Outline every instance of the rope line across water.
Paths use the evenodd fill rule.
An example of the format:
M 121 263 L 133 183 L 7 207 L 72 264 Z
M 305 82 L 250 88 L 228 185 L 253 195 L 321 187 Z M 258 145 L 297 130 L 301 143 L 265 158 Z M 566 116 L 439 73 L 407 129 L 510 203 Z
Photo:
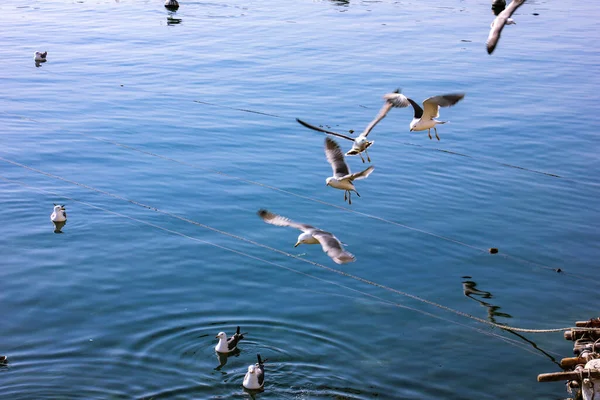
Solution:
M 487 253 L 488 249 L 481 248 L 452 238 L 440 235 L 393 221 L 382 218 L 375 215 L 357 211 L 349 208 L 307 196 L 302 195 L 259 182 L 242 178 L 217 170 L 196 165 L 124 144 L 114 141 L 78 132 L 72 132 L 78 135 L 89 138 L 140 153 L 197 169 L 211 172 L 231 179 L 265 188 L 306 200 L 318 203 L 359 215 L 421 233 L 476 250 Z M 540 268 L 554 271 L 558 271 L 559 269 L 502 252 L 498 256 L 508 259 Z M 21 116 L 21 118 L 34 122 L 40 122 L 33 119 Z M 561 272 L 566 272 L 562 267 Z M 414 146 L 422 147 L 419 144 Z M 466 157 L 470 156 L 459 154 Z M 5 114 L 10 114 L 3 112 Z
M 0 157 L 0 160 L 40 174 L 85 188 L 92 191 L 118 199 L 177 219 L 182 221 L 187 222 L 235 239 L 261 247 L 285 256 L 290 257 L 337 274 L 350 278 L 363 283 L 389 291 L 444 310 L 469 319 L 494 327 L 517 332 L 536 333 L 544 333 L 564 331 L 571 329 L 571 327 L 544 329 L 532 329 L 512 327 L 491 322 L 451 308 L 399 290 L 378 283 L 316 262 L 305 259 L 295 255 L 243 237 L 210 226 L 166 211 L 161 210 L 156 207 L 133 200 L 99 189 L 74 181 L 46 172 Z
M 32 189 L 39 192 L 45 193 L 90 207 L 111 214 L 121 217 L 176 235 L 198 242 L 209 245 L 249 258 L 271 265 L 320 281 L 351 291 L 376 300 L 378 302 L 392 306 L 409 310 L 437 319 L 470 329 L 474 330 L 480 333 L 503 341 L 509 344 L 536 355 L 541 356 L 541 354 L 532 350 L 520 341 L 493 332 L 487 331 L 433 314 L 419 309 L 381 298 L 381 297 L 328 280 L 270 261 L 233 249 L 204 240 L 170 229 L 117 212 L 77 199 L 63 195 L 44 189 L 32 186 L 25 183 L 4 177 L 0 174 L 0 179 Z M 354 297 L 330 293 L 322 293 L 327 295 L 344 297 L 355 299 Z

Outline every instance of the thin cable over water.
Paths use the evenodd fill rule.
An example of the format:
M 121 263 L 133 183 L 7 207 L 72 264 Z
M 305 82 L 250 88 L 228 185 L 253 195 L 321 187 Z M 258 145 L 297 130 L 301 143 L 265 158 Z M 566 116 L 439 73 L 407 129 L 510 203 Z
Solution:
M 428 235 L 482 252 L 486 252 L 489 250 L 479 247 L 445 236 L 440 235 L 427 231 L 383 218 L 375 215 L 357 211 L 352 209 L 328 202 L 282 189 L 263 183 L 242 178 L 217 170 L 200 166 L 175 159 L 110 140 L 78 132 L 72 132 L 78 135 L 114 145 L 120 147 L 147 155 L 194 168 L 214 173 L 235 180 L 249 184 L 255 185 L 299 198 L 318 203 L 383 222 Z M 498 256 L 518 262 L 548 270 L 565 272 L 564 268 L 559 269 L 502 252 Z M 21 117 L 27 120 L 34 122 L 40 122 L 27 117 Z
M 95 192 L 109 196 L 177 219 L 186 222 L 193 224 L 223 235 L 267 249 L 282 255 L 302 261 L 334 273 L 398 294 L 439 308 L 464 317 L 472 319 L 481 323 L 502 329 L 510 330 L 519 332 L 538 333 L 558 332 L 570 329 L 570 327 L 563 328 L 543 329 L 532 329 L 511 327 L 504 325 L 494 323 L 451 308 L 393 288 L 351 274 L 334 268 L 328 267 L 319 263 L 302 258 L 295 255 L 243 237 L 210 226 L 166 211 L 161 210 L 156 207 L 152 206 L 133 200 L 74 181 L 49 173 L 12 161 L 0 157 L 0 159 L 11 164 L 36 172 L 46 176 L 79 186 Z
M 427 316 L 474 330 L 485 335 L 494 337 L 514 346 L 519 347 L 534 354 L 539 354 L 533 351 L 519 341 L 492 332 L 484 331 L 478 328 L 447 319 L 425 311 L 381 298 L 381 297 L 328 280 L 270 261 L 224 246 L 191 236 L 185 234 L 171 229 L 114 211 L 80 200 L 18 181 L 0 175 L 0 179 L 32 189 L 39 192 L 50 194 L 57 197 L 62 198 L 114 215 L 124 218 L 176 235 L 201 243 L 205 244 L 271 265 L 317 280 L 351 291 L 376 300 L 382 303 L 420 313 Z M 277 251 L 297 259 L 318 266 L 325 267 L 318 264 L 284 252 Z M 492 323 L 482 319 L 487 325 L 495 325 L 505 330 L 515 330 L 506 326 Z M 353 277 L 352 275 L 343 273 L 348 276 Z M 430 304 L 435 305 L 435 303 L 426 302 Z M 561 331 L 568 328 L 560 328 Z M 471 316 L 471 319 L 478 319 Z

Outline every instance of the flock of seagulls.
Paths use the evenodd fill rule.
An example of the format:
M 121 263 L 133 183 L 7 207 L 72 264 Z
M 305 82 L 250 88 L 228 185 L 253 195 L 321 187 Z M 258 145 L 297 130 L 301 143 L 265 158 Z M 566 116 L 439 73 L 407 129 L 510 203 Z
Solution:
M 412 105 L 415 114 L 409 125 L 410 132 L 428 130 L 428 137 L 432 140 L 431 131 L 432 128 L 438 141 L 440 139 L 435 125 L 448 123 L 439 119 L 439 108 L 453 106 L 465 97 L 465 93 L 453 93 L 434 96 L 424 99 L 422 107 L 398 89 L 394 92 L 383 95 L 384 104 L 376 116 L 356 138 L 316 126 L 299 119 L 296 121 L 307 128 L 352 141 L 352 148 L 344 154 L 337 142 L 329 137 L 325 137 L 325 156 L 332 168 L 333 176 L 326 178 L 326 186 L 344 191 L 344 201 L 352 204 L 351 196 L 353 191 L 360 198 L 353 181 L 367 178 L 375 170 L 372 165 L 358 173 L 351 173 L 344 156 L 358 155 L 365 164 L 364 152 L 369 163 L 371 160 L 367 150 L 375 142 L 369 140 L 368 136 L 376 125 L 384 118 L 392 108 L 404 108 Z M 257 214 L 264 222 L 272 225 L 295 228 L 302 231 L 294 247 L 304 244 L 320 244 L 324 252 L 337 264 L 343 264 L 355 261 L 355 256 L 344 249 L 342 242 L 333 234 L 310 225 L 293 221 L 285 217 L 260 209 Z M 496 17 L 491 24 L 489 37 L 486 43 L 488 54 L 492 53 L 496 47 L 503 29 L 505 25 L 515 24 L 511 16 L 526 0 L 513 0 L 507 8 L 505 0 L 493 0 L 492 9 Z M 264 388 L 264 361 L 257 353 L 257 363 L 249 366 L 243 381 L 243 387 L 250 390 L 260 390 Z M 247 333 L 241 333 L 238 325 L 236 332 L 229 338 L 224 331 L 215 335 L 218 340 L 214 350 L 220 355 L 227 355 L 239 351 L 237 346 Z M 54 204 L 54 208 L 50 218 L 55 226 L 55 233 L 60 233 L 67 220 L 65 205 Z M 36 64 L 46 62 L 47 52 L 35 52 L 34 59 Z M 164 6 L 171 11 L 176 11 L 179 7 L 177 0 L 166 0 Z M 6 363 L 7 356 L 0 356 L 0 363 Z

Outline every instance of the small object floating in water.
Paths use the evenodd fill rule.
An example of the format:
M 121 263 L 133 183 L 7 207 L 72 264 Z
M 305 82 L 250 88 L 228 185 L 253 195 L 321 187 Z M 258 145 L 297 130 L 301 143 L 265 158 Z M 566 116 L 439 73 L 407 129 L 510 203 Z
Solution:
M 266 360 L 262 361 L 260 354 L 257 354 L 257 364 L 248 366 L 248 371 L 245 376 L 243 380 L 243 387 L 247 389 L 254 390 L 259 390 L 264 388 L 264 363 Z
M 532 13 L 532 15 L 537 16 L 541 15 L 538 13 Z
M 166 0 L 164 4 L 165 8 L 166 8 L 171 11 L 176 11 L 179 7 L 179 2 L 178 4 L 177 0 Z
M 334 235 L 329 232 L 324 231 L 307 224 L 297 223 L 289 219 L 262 209 L 258 211 L 258 215 L 267 223 L 278 226 L 287 226 L 300 229 L 303 233 L 298 236 L 297 242 L 294 247 L 296 247 L 302 243 L 307 244 L 315 244 L 320 243 L 324 252 L 338 264 L 342 264 L 355 261 L 355 256 L 344 250 L 341 242 Z
M 8 360 L 7 356 L 0 356 L 0 364 L 5 364 L 9 361 Z
M 47 60 L 46 61 L 47 52 L 35 52 L 34 59 L 37 62 L 46 62 Z
M 489 251 L 490 254 L 497 254 L 499 250 L 497 249 L 499 248 L 490 248 Z
M 237 345 L 239 341 L 243 339 L 246 333 L 240 333 L 240 327 L 238 326 L 235 334 L 228 339 L 225 332 L 220 332 L 215 336 L 220 340 L 215 347 L 215 350 L 220 353 L 229 353 L 233 352 L 237 349 Z
M 54 204 L 54 210 L 52 214 L 51 215 L 51 221 L 54 222 L 62 222 L 66 221 L 67 217 L 66 211 L 65 209 L 65 205 L 60 205 Z

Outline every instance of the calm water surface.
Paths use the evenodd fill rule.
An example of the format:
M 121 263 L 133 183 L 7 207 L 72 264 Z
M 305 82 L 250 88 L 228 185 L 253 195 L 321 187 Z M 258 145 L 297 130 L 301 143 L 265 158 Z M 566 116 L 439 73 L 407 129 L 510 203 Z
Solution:
M 242 389 L 242 378 L 258 352 L 268 359 L 265 391 L 255 398 L 288 399 L 564 399 L 564 384 L 537 384 L 537 373 L 557 371 L 556 361 L 571 354 L 572 346 L 560 333 L 514 335 L 405 295 L 409 294 L 479 318 L 534 329 L 565 327 L 598 315 L 597 266 L 599 247 L 600 146 L 597 139 L 600 56 L 597 50 L 594 2 L 529 0 L 515 16 L 517 25 L 507 27 L 493 57 L 483 49 L 492 17 L 488 1 L 336 1 L 181 2 L 180 11 L 171 15 L 159 1 L 35 1 L 0 4 L 0 135 L 0 207 L 2 263 L 0 270 L 0 354 L 8 354 L 11 363 L 0 369 L 0 399 L 224 399 L 253 397 Z M 324 186 L 331 171 L 323 152 L 323 135 L 298 125 L 296 117 L 340 131 L 361 130 L 379 110 L 382 95 L 397 88 L 418 100 L 440 93 L 463 91 L 468 95 L 455 107 L 442 110 L 441 142 L 429 140 L 424 132 L 408 133 L 411 109 L 394 110 L 375 128 L 370 153 L 376 172 L 356 184 L 362 197 L 345 206 L 342 192 Z M 298 231 L 264 224 L 254 213 L 263 208 L 335 232 L 358 260 L 338 267 L 316 246 L 293 247 Z M 218 331 L 234 332 L 236 325 L 249 332 L 239 354 L 221 362 L 213 351 Z M 70 217 L 61 234 L 55 234 L 49 218 L 53 203 L 65 204 Z M 492 295 L 469 298 L 463 294 L 463 282 Z M 32 53 L 48 50 L 48 62 L 36 68 Z M 383 285 L 396 292 L 341 275 L 336 270 Z M 365 167 L 356 156 L 347 160 L 354 171 Z M 488 247 L 499 247 L 499 255 L 487 254 Z

